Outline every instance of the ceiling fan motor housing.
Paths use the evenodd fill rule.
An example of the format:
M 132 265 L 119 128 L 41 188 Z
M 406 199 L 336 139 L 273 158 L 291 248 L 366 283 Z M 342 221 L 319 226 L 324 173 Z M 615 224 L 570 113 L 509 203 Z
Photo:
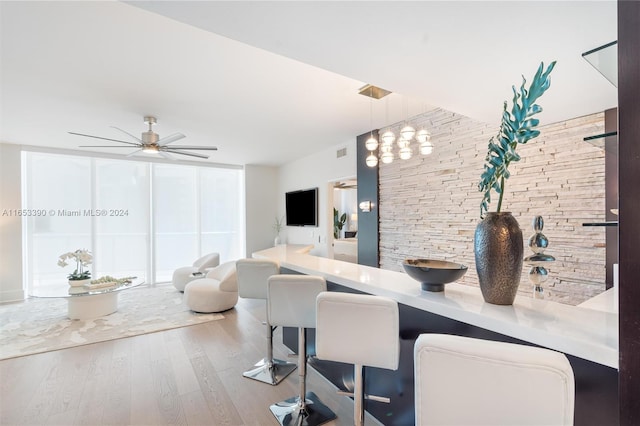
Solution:
M 150 130 L 142 133 L 142 138 L 143 144 L 147 145 L 148 144 L 157 144 L 157 143 L 159 139 L 159 135 Z
M 142 133 L 142 140 L 143 144 L 147 145 L 151 144 L 156 145 L 159 139 L 159 135 L 152 131 L 152 126 L 157 123 L 156 117 L 151 116 L 145 116 L 143 121 L 149 125 L 149 130 Z

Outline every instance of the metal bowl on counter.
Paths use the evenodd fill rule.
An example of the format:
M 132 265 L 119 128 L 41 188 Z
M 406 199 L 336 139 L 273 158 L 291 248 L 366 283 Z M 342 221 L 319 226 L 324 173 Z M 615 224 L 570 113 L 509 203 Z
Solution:
M 467 271 L 467 266 L 452 262 L 427 259 L 407 259 L 403 262 L 403 266 L 408 275 L 421 283 L 422 290 L 436 292 L 444 291 L 444 285 L 455 281 L 462 277 Z

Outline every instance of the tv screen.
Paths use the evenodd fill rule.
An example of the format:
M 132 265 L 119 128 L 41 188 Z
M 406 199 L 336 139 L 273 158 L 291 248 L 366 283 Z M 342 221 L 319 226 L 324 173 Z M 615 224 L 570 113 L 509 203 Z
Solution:
M 288 192 L 285 194 L 286 214 L 286 226 L 317 226 L 317 198 L 318 188 Z

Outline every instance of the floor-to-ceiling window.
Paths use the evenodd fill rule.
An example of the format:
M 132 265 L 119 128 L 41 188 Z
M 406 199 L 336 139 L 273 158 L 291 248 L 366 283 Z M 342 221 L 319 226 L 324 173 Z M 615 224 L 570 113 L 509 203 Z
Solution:
M 106 275 L 117 276 L 137 276 L 150 283 L 168 281 L 175 268 L 191 264 L 198 257 L 209 252 L 219 252 L 222 261 L 240 258 L 243 252 L 241 211 L 242 169 L 227 168 L 64 155 L 38 152 L 25 152 L 23 157 L 24 211 L 29 213 L 24 219 L 25 263 L 29 290 L 65 279 L 67 271 L 57 266 L 58 255 L 84 247 L 95 255 L 90 269 L 94 278 Z
M 23 164 L 23 180 L 25 184 L 24 203 L 23 208 L 27 214 L 23 223 L 26 228 L 26 242 L 23 246 L 29 264 L 25 270 L 28 283 L 37 286 L 65 277 L 65 272 L 57 264 L 58 257 L 62 254 L 80 248 L 91 249 L 92 239 L 92 217 L 78 214 L 91 206 L 92 191 L 91 184 L 91 159 L 82 157 L 74 157 L 28 153 Z
M 155 229 L 156 280 L 165 281 L 170 279 L 173 272 L 177 267 L 189 265 L 198 257 L 199 226 L 198 221 L 199 212 L 198 183 L 196 167 L 182 167 L 178 165 L 172 165 L 158 164 L 153 171 L 153 214 Z
M 139 162 L 104 159 L 96 159 L 94 164 L 95 176 L 93 206 L 95 212 L 102 212 L 106 211 L 106 215 L 94 216 L 93 249 L 97 255 L 94 264 L 94 269 L 104 275 L 145 277 L 148 281 L 147 273 L 150 257 L 147 248 L 150 234 L 149 223 L 149 175 L 148 164 Z

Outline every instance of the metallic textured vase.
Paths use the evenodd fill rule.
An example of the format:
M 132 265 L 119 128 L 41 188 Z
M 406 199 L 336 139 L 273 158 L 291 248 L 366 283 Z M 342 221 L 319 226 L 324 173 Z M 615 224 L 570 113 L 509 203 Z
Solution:
M 510 212 L 489 212 L 476 228 L 474 241 L 475 263 L 480 286 L 484 300 L 489 303 L 501 305 L 509 305 L 513 304 L 521 278 L 523 263 L 523 239 L 522 232 L 517 221 Z

